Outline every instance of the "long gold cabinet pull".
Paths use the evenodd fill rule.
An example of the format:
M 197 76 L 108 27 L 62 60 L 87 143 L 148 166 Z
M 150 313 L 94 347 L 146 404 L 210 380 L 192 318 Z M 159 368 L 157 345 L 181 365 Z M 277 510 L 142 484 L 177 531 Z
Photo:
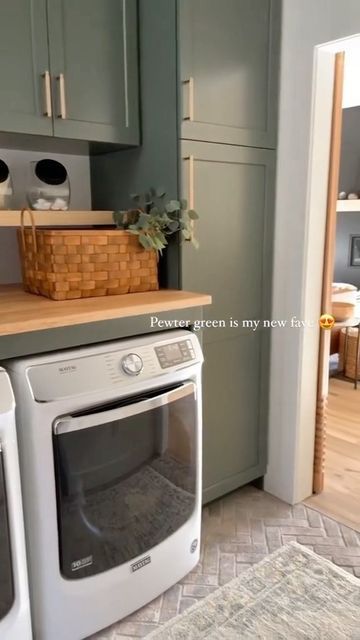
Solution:
M 187 114 L 183 116 L 183 120 L 190 121 L 190 122 L 194 121 L 194 80 L 193 76 L 188 78 L 182 82 L 183 86 L 187 86 L 188 88 L 188 110 Z
M 45 117 L 52 118 L 52 108 L 51 85 L 51 77 L 49 71 L 46 69 L 42 75 L 44 94 L 44 107 L 43 114 Z
M 67 117 L 66 101 L 65 82 L 65 78 L 63 73 L 60 73 L 56 78 L 58 85 L 59 107 L 59 111 L 57 117 L 61 119 L 66 119 Z
M 194 155 L 190 154 L 189 156 L 186 156 L 182 159 L 188 162 L 188 209 L 194 209 L 195 195 L 194 191 L 195 189 L 195 176 L 194 172 L 195 166 L 195 160 Z M 190 220 L 190 232 L 191 236 L 186 241 L 192 241 L 194 234 L 194 220 Z

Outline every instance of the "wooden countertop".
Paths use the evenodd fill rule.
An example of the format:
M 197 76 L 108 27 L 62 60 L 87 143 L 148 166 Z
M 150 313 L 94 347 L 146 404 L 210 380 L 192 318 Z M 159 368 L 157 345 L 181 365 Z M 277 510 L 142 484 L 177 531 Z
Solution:
M 193 293 L 185 291 L 164 289 L 158 291 L 64 301 L 53 301 L 43 297 L 24 292 L 21 285 L 1 285 L 0 290 L 0 336 L 13 335 L 22 333 L 94 322 L 162 312 L 188 308 L 205 306 L 211 304 L 211 296 L 206 294 Z

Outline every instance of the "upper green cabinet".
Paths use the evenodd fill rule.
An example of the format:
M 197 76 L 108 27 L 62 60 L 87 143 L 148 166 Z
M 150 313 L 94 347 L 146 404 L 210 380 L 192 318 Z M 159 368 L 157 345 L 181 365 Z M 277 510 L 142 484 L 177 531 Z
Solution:
M 181 138 L 195 140 L 256 147 L 276 148 L 276 135 L 279 52 L 280 0 L 188 0 L 178 0 L 180 29 L 179 34 L 181 92 L 182 96 L 181 115 Z
M 39 134 L 58 137 L 126 145 L 139 145 L 137 0 L 22 0 L 5 0 L 1 5 L 0 36 L 0 130 L 20 133 Z
M 54 134 L 59 137 L 111 142 L 133 145 L 139 142 L 137 34 L 137 4 L 135 0 L 48 0 L 48 12 L 50 63 L 53 83 L 54 121 Z
M 46 114 L 46 104 L 45 85 L 49 80 L 49 64 L 46 13 L 46 0 L 8 0 L 1 3 L 0 34 L 0 130 L 8 132 L 25 132 L 33 134 L 52 135 L 52 121 Z

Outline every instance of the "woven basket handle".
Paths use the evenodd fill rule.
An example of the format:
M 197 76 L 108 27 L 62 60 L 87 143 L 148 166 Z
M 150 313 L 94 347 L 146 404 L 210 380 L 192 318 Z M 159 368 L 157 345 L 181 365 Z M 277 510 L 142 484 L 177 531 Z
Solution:
M 35 273 L 38 269 L 38 251 L 36 233 L 36 228 L 34 216 L 33 212 L 26 208 L 23 208 L 20 215 L 21 235 L 24 260 L 25 259 L 26 253 L 25 226 L 24 221 L 26 212 L 30 218 L 32 235 L 33 245 L 33 259 L 34 261 Z M 33 293 L 40 294 L 40 293 L 35 283 L 36 281 L 32 284 L 31 290 Z
M 23 249 L 25 253 L 25 233 L 24 229 L 25 229 L 24 219 L 26 213 L 29 214 L 31 225 L 32 231 L 32 235 L 34 251 L 35 257 L 37 254 L 37 249 L 36 228 L 34 216 L 32 211 L 24 207 L 21 211 L 20 217 L 21 233 Z

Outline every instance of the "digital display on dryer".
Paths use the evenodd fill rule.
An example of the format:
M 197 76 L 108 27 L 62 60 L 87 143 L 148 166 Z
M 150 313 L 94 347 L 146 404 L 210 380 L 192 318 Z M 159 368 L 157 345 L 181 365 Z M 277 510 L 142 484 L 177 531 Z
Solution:
M 154 348 L 160 365 L 163 369 L 190 361 L 196 357 L 193 349 L 191 340 L 184 340 L 177 342 L 170 343 Z

